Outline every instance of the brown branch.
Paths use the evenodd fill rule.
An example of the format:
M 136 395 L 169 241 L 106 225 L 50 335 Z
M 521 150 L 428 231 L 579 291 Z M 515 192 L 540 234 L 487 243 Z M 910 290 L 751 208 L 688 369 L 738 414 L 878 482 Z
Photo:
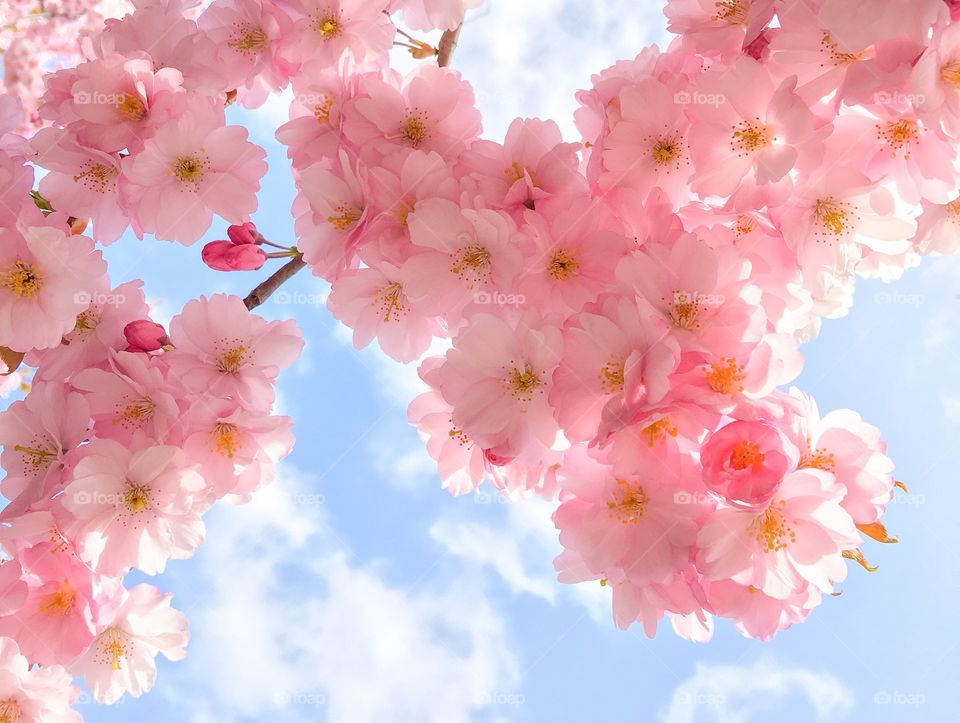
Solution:
M 306 266 L 301 255 L 297 255 L 249 293 L 243 302 L 249 311 L 261 305 L 284 283 Z
M 462 27 L 462 23 L 453 30 L 444 31 L 439 44 L 438 53 L 438 65 L 441 67 L 446 67 L 450 65 L 453 54 L 457 47 Z

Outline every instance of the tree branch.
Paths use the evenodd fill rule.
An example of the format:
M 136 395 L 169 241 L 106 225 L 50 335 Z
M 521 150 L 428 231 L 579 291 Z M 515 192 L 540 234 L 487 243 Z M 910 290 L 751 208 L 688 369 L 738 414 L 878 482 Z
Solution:
M 249 311 L 261 305 L 284 283 L 292 277 L 305 266 L 302 256 L 298 254 L 263 282 L 251 291 L 243 301 Z
M 454 51 L 456 50 L 462 28 L 462 23 L 453 30 L 444 31 L 439 44 L 438 53 L 438 65 L 441 67 L 446 67 L 450 65 Z

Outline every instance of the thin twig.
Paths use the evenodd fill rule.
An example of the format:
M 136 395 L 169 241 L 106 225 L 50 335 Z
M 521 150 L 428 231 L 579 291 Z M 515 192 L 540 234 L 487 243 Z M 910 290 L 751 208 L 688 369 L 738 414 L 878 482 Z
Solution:
M 456 50 L 462 28 L 462 23 L 453 30 L 444 31 L 439 44 L 438 53 L 438 65 L 441 67 L 446 67 L 450 65 L 454 51 Z
M 261 305 L 284 283 L 306 266 L 301 254 L 297 255 L 279 269 L 262 283 L 252 290 L 244 300 L 244 304 L 249 311 Z

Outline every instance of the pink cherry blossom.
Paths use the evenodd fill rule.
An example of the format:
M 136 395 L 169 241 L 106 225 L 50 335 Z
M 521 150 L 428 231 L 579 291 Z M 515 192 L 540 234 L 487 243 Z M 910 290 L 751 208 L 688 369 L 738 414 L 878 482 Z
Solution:
M 42 721 L 53 723 L 80 723 L 83 719 L 79 713 L 71 709 L 70 705 L 79 697 L 80 691 L 71 684 L 71 677 L 61 665 L 34 667 L 21 652 L 16 642 L 8 637 L 0 637 L 0 710 L 11 716 L 11 720 Z

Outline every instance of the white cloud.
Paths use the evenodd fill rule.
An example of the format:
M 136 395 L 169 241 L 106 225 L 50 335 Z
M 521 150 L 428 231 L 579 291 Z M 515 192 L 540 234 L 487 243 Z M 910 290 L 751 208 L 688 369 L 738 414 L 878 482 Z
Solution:
M 442 518 L 430 527 L 430 534 L 448 553 L 476 565 L 488 568 L 498 575 L 513 594 L 530 594 L 555 605 L 561 595 L 582 606 L 596 622 L 609 624 L 610 612 L 609 591 L 596 584 L 565 585 L 558 582 L 551 562 L 561 550 L 556 529 L 551 518 L 556 505 L 540 498 L 519 501 L 509 501 L 495 495 L 487 487 L 472 499 L 480 503 L 499 502 L 507 506 L 505 518 L 500 524 L 468 522 L 455 518 Z
M 751 666 L 698 663 L 693 676 L 674 689 L 668 710 L 661 716 L 662 723 L 692 723 L 709 721 L 713 723 L 746 723 L 750 721 L 766 720 L 770 711 L 782 709 L 788 696 L 795 701 L 798 695 L 809 704 L 818 721 L 840 721 L 853 709 L 854 699 L 852 693 L 834 675 L 781 664 L 770 660 L 761 660 Z
M 177 700 L 178 708 L 195 710 L 194 723 L 245 719 L 294 721 L 322 719 L 331 723 L 362 723 L 385 720 L 416 723 L 465 723 L 499 693 L 516 690 L 519 678 L 517 661 L 509 649 L 505 624 L 488 602 L 479 579 L 463 576 L 408 592 L 384 580 L 376 567 L 356 565 L 323 518 L 320 499 L 296 480 L 286 478 L 259 492 L 250 505 L 214 511 L 211 516 L 209 545 L 196 559 L 191 583 L 206 593 L 200 603 L 187 610 L 194 634 L 187 660 L 169 672 L 178 681 L 161 687 Z

